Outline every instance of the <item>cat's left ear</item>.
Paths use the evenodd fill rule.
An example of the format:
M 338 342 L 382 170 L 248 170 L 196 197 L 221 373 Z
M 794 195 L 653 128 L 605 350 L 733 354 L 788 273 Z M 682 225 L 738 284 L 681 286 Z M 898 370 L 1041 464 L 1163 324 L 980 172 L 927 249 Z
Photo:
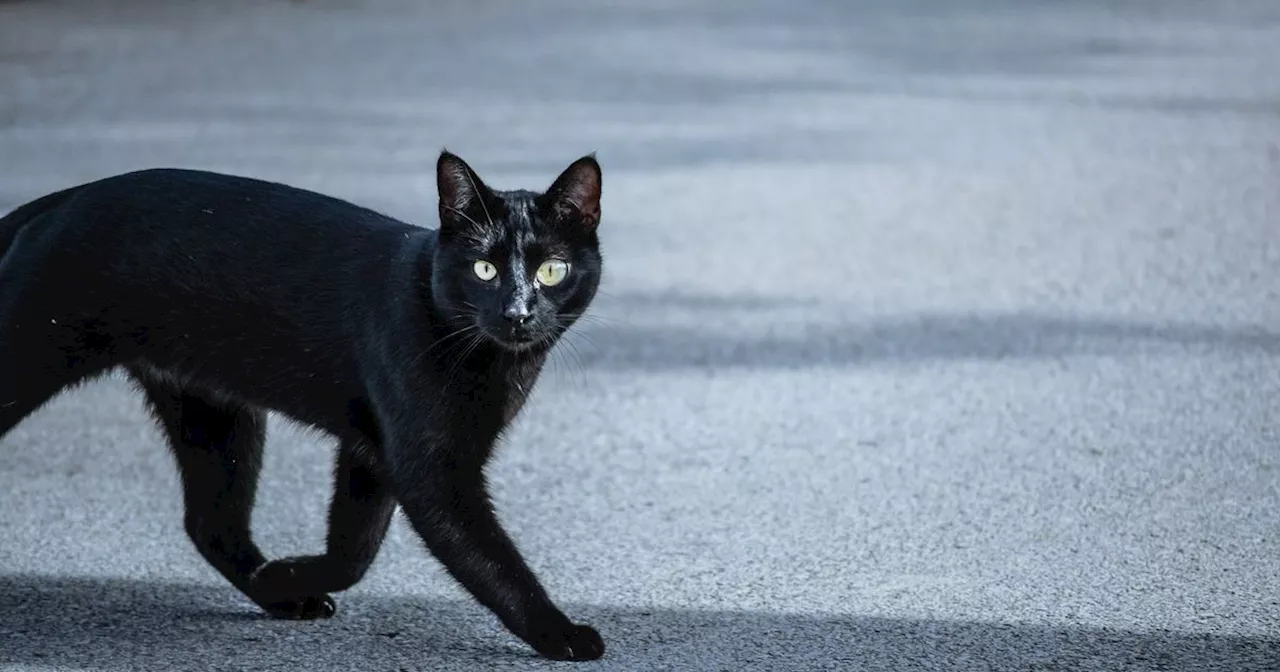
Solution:
M 439 200 L 439 214 L 442 231 L 462 230 L 476 222 L 482 216 L 487 219 L 489 215 L 485 201 L 489 193 L 489 189 L 465 161 L 447 150 L 442 150 L 437 162 L 437 184 Z
M 565 169 L 543 196 L 544 202 L 555 214 L 558 220 L 575 223 L 588 230 L 594 230 L 599 224 L 601 213 L 600 203 L 602 176 L 600 167 L 593 154 L 579 159 Z

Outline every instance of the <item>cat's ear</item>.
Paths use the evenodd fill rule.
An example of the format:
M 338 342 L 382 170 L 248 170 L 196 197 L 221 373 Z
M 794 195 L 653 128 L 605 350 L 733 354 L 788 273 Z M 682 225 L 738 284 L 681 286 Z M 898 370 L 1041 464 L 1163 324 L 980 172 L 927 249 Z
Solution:
M 564 170 L 542 197 L 546 206 L 550 208 L 559 220 L 576 223 L 589 230 L 594 230 L 599 223 L 601 214 L 600 205 L 602 176 L 600 167 L 593 154 L 580 158 Z
M 441 152 L 437 162 L 437 183 L 439 199 L 439 214 L 442 229 L 465 227 L 474 223 L 476 215 L 470 212 L 483 204 L 489 189 L 466 162 L 446 149 Z

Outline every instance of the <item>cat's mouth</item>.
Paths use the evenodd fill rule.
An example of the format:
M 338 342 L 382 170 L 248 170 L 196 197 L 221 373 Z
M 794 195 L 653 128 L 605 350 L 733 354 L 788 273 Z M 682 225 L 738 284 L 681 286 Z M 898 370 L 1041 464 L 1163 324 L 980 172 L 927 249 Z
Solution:
M 518 352 L 530 350 L 538 345 L 538 341 L 534 339 L 526 339 L 522 340 L 508 340 L 503 343 L 503 346 L 514 352 Z
M 525 331 L 508 331 L 504 333 L 486 330 L 486 334 L 490 340 L 503 349 L 513 352 L 522 352 L 534 349 L 545 341 L 537 334 Z

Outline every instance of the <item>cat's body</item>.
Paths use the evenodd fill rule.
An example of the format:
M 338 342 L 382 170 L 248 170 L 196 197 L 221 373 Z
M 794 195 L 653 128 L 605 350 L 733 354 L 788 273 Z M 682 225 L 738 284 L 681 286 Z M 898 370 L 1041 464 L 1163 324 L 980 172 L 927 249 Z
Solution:
M 327 593 L 347 589 L 361 578 L 377 551 L 396 503 L 450 573 L 521 638 L 550 658 L 591 659 L 604 649 L 594 629 L 572 624 L 546 596 L 491 512 L 482 470 L 502 432 L 524 403 L 554 342 L 589 305 L 599 281 L 599 166 L 589 157 L 572 164 L 546 193 L 490 191 L 461 159 L 445 152 L 438 165 L 441 229 L 422 229 L 337 199 L 279 184 L 206 172 L 164 169 L 120 175 L 45 196 L 0 218 L 0 435 L 61 390 L 122 366 L 141 386 L 178 459 L 185 489 L 187 529 L 200 552 L 223 575 L 269 613 L 283 618 L 326 618 L 335 610 Z M 333 434 L 340 443 L 326 555 L 267 561 L 251 541 L 249 522 L 269 409 Z

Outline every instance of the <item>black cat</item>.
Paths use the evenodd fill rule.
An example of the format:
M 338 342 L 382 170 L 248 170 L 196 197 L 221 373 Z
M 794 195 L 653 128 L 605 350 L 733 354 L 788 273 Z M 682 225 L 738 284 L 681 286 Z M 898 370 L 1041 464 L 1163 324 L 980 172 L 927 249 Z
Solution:
M 592 155 L 573 162 L 545 192 L 491 190 L 459 156 L 443 151 L 437 163 L 440 230 L 412 226 L 338 199 L 275 183 L 200 171 L 157 169 L 123 174 L 59 191 L 20 207 L 0 220 L 0 436 L 67 387 L 122 366 L 140 387 L 172 446 L 184 484 L 186 530 L 205 560 L 271 616 L 295 619 L 325 618 L 336 612 L 328 593 L 347 589 L 361 579 L 379 549 L 397 502 L 430 551 L 465 588 L 540 654 L 555 659 L 590 660 L 603 655 L 603 641 L 592 627 L 572 623 L 548 596 L 494 516 L 482 468 L 534 385 L 550 349 L 588 306 L 597 290 L 603 265 L 597 238 L 602 172 Z M 267 409 L 335 435 L 339 444 L 326 554 L 266 561 L 250 536 L 250 518 L 261 462 Z

